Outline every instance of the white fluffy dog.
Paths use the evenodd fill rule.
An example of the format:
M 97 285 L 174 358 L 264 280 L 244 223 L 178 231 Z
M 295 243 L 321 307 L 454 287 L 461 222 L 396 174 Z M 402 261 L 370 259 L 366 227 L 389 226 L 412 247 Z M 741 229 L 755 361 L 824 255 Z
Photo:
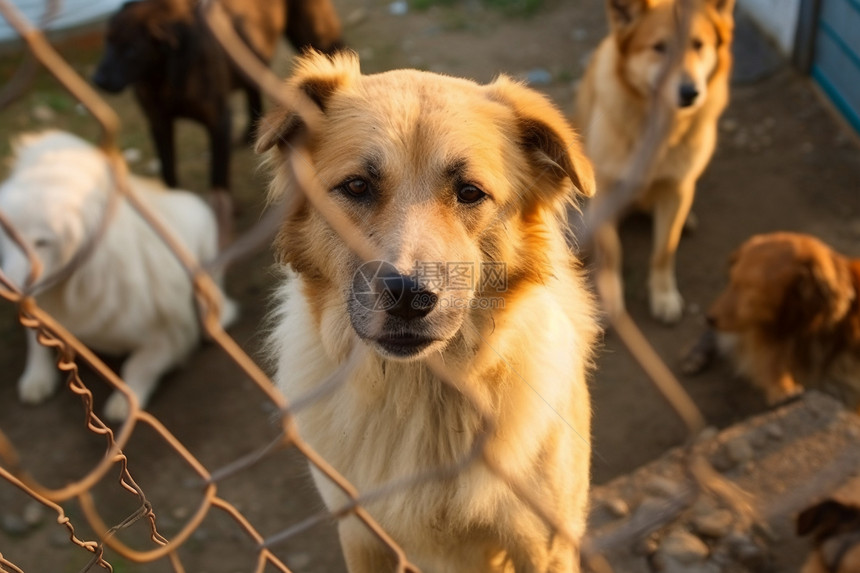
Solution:
M 37 303 L 92 349 L 113 354 L 129 354 L 120 373 L 144 407 L 162 375 L 180 363 L 197 344 L 200 334 L 191 284 L 182 267 L 161 239 L 125 200 L 120 201 L 105 234 L 89 256 L 70 276 L 37 295 Z M 55 130 L 42 133 L 20 136 L 10 175 L 0 188 L 0 208 L 34 250 L 43 265 L 43 277 L 48 276 L 71 260 L 95 231 L 106 207 L 111 186 L 107 160 L 95 147 L 73 135 Z M 153 181 L 130 176 L 130 185 L 149 206 L 200 261 L 211 260 L 217 253 L 217 227 L 211 211 L 202 199 L 189 192 L 170 191 Z M 26 368 L 17 385 L 22 402 L 39 403 L 53 393 L 59 383 L 59 372 L 54 365 L 53 351 L 38 343 L 34 332 L 29 330 Z M 4 233 L 0 233 L 0 258 L 4 274 L 18 285 L 23 285 L 31 266 L 23 251 Z M 112 394 L 103 412 L 110 421 L 121 421 L 128 416 L 129 404 L 120 392 Z M 225 297 L 222 306 L 222 324 L 229 324 L 236 316 L 236 305 Z

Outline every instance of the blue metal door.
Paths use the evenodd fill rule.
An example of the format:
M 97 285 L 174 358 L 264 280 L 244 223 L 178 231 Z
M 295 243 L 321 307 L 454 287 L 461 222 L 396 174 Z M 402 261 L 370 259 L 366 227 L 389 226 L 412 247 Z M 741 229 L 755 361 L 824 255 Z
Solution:
M 853 127 L 860 133 L 860 0 L 821 0 L 820 9 L 815 38 L 811 75 Z

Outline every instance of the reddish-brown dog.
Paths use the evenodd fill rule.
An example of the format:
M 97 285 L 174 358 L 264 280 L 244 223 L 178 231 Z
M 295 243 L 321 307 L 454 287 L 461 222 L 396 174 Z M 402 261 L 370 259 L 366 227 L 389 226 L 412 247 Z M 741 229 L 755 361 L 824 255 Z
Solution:
M 857 298 L 860 285 L 860 260 L 845 258 L 816 238 L 803 234 L 780 232 L 754 236 L 742 245 L 732 256 L 729 284 L 708 311 L 708 320 L 727 342 L 726 346 L 732 355 L 739 370 L 763 390 L 769 403 L 776 403 L 798 393 L 804 385 L 824 386 L 838 394 L 852 409 L 860 405 L 860 305 Z

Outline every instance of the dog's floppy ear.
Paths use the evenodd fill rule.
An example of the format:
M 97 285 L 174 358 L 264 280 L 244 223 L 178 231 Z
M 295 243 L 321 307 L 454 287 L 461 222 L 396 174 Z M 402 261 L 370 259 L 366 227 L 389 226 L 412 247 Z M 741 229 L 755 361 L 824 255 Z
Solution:
M 811 330 L 832 326 L 843 318 L 857 295 L 854 288 L 850 272 L 843 259 L 837 254 L 826 253 L 822 255 L 812 255 L 796 262 L 798 268 L 796 278 L 784 301 L 784 320 L 791 323 L 784 326 Z
M 557 180 L 568 177 L 580 195 L 591 198 L 595 192 L 595 183 L 593 170 L 590 162 L 586 157 L 575 133 L 559 110 L 544 96 L 529 88 L 502 76 L 488 86 L 490 98 L 509 106 L 512 110 L 516 121 L 514 127 L 516 140 L 525 153 L 534 170 L 534 185 L 539 185 L 541 178 L 553 178 Z
M 719 12 L 723 17 L 730 16 L 734 10 L 735 0 L 707 0 L 708 4 L 709 4 Z
M 646 11 L 650 8 L 651 0 L 607 0 L 607 9 L 608 17 L 611 29 L 616 33 L 624 30 Z
M 348 85 L 357 79 L 360 73 L 357 55 L 352 52 L 344 51 L 329 56 L 315 51 L 310 51 L 298 58 L 293 74 L 287 83 L 309 99 L 312 110 L 306 104 L 303 111 L 302 102 L 296 102 L 296 106 L 280 107 L 264 117 L 258 129 L 259 136 L 255 147 L 256 153 L 263 153 L 277 146 L 280 150 L 303 129 L 307 127 L 309 119 L 303 116 L 309 113 L 325 113 L 330 97 L 338 90 Z

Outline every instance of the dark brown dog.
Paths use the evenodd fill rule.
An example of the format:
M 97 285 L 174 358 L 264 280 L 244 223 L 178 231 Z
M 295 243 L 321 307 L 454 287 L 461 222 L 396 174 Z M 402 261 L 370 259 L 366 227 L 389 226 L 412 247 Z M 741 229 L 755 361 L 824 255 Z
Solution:
M 777 403 L 801 391 L 803 385 L 817 385 L 833 391 L 852 408 L 860 406 L 860 302 L 857 297 L 860 286 L 860 259 L 849 259 L 835 252 L 816 238 L 801 234 L 781 232 L 754 236 L 742 245 L 732 256 L 729 285 L 719 296 L 708 311 L 708 321 L 723 339 L 739 370 L 763 390 L 769 403 Z
M 860 573 L 860 478 L 855 478 L 827 499 L 804 510 L 797 518 L 797 534 L 802 535 L 814 534 L 814 549 L 800 573 Z
M 106 91 L 116 93 L 131 85 L 147 118 L 161 165 L 162 178 L 169 187 L 177 187 L 173 125 L 176 118 L 188 118 L 203 124 L 208 133 L 211 149 L 211 182 L 221 230 L 225 231 L 230 219 L 229 172 L 231 137 L 231 114 L 228 98 L 232 89 L 243 89 L 247 95 L 250 120 L 246 140 L 253 140 L 253 129 L 262 112 L 261 93 L 232 63 L 209 31 L 197 9 L 197 2 L 190 0 L 139 0 L 125 3 L 109 22 L 104 55 L 93 77 L 93 82 Z M 284 32 L 298 50 L 310 46 L 326 52 L 341 47 L 340 24 L 330 0 L 219 0 L 230 16 L 238 34 L 263 62 L 268 63 L 273 57 L 278 39 Z M 286 27 L 288 12 L 291 24 Z

